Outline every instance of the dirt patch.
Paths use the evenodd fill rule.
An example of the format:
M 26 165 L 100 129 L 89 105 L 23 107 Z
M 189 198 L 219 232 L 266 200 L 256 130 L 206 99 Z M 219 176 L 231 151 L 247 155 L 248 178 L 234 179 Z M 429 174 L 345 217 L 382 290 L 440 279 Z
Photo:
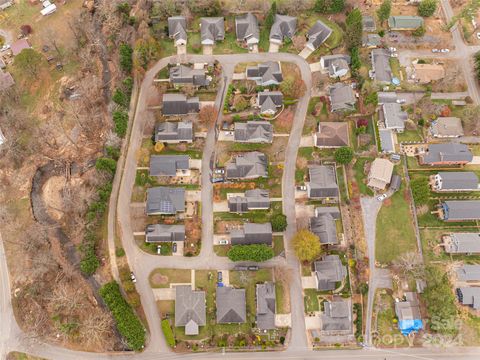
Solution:
M 151 278 L 152 285 L 157 286 L 165 285 L 169 283 L 169 281 L 168 277 L 158 273 L 156 273 L 152 275 Z
M 63 206 L 63 202 L 62 198 L 61 193 L 64 189 L 66 180 L 64 176 L 53 176 L 45 182 L 42 190 L 46 208 L 50 215 L 51 216 L 58 221 L 63 216 L 63 212 L 61 210 Z

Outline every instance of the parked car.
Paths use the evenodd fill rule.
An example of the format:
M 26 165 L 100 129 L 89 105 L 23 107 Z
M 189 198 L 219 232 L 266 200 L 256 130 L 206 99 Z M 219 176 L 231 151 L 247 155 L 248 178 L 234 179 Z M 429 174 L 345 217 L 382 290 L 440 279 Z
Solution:
M 393 53 L 392 52 L 391 57 L 396 58 L 398 58 L 399 54 L 398 56 L 398 53 Z
M 441 49 L 440 52 L 443 53 L 449 53 L 450 50 L 447 48 L 443 48 L 445 49 Z
M 382 201 L 387 198 L 387 194 L 383 194 L 379 196 L 378 195 L 377 200 L 381 202 Z
M 133 283 L 137 283 L 135 282 L 137 281 L 135 276 L 133 272 L 130 273 L 130 278 Z
M 177 252 L 177 243 L 175 242 L 173 242 L 172 248 L 172 252 L 175 253 Z
M 225 169 L 221 168 L 216 168 L 214 171 L 215 174 L 223 174 L 225 173 Z
M 217 273 L 217 281 L 218 283 L 222 283 L 223 278 L 222 277 L 222 273 L 223 272 L 219 271 Z
M 161 253 L 161 245 L 157 245 L 157 254 L 160 255 Z
M 220 241 L 219 239 L 219 244 L 222 245 L 228 245 L 229 241 L 226 239 L 221 239 Z
M 390 47 L 389 49 L 391 53 L 392 52 L 393 53 L 397 51 L 398 50 L 394 47 Z
M 406 103 L 406 100 L 404 99 L 398 99 L 395 101 L 399 104 L 403 104 Z
M 438 53 L 441 51 L 438 49 L 432 49 L 432 53 Z
M 251 271 L 255 271 L 259 270 L 259 267 L 257 266 L 248 266 L 248 270 Z
M 307 189 L 308 188 L 304 185 L 300 186 L 297 186 L 297 190 L 300 191 L 306 191 Z
M 246 271 L 248 270 L 248 266 L 236 266 L 234 269 L 237 271 Z
M 477 35 L 477 39 L 480 39 L 480 32 L 477 32 L 476 37 Z
M 6 44 L 7 45 L 3 45 L 0 49 L 0 52 L 2 52 L 10 49 L 10 45 Z
M 220 183 L 224 182 L 224 178 L 223 177 L 219 177 L 215 178 L 216 177 L 212 178 L 212 183 Z

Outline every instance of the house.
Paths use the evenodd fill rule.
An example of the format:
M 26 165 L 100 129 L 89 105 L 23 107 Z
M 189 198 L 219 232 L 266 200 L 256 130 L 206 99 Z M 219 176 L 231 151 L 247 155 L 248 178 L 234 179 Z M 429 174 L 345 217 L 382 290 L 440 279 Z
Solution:
M 336 83 L 332 85 L 328 88 L 331 111 L 333 112 L 354 111 L 355 109 L 356 99 L 355 94 L 353 90 L 349 85 L 341 83 Z
M 244 223 L 243 227 L 235 229 L 230 230 L 231 244 L 234 245 L 242 245 L 263 244 L 270 245 L 272 244 L 273 236 L 271 223 Z
M 370 75 L 371 78 L 380 83 L 391 83 L 393 78 L 391 69 L 390 64 L 390 54 L 388 50 L 384 49 L 374 49 L 371 51 L 371 55 L 372 69 Z
M 395 92 L 378 92 L 377 94 L 378 100 L 378 104 L 381 105 L 388 103 L 396 103 L 398 99 L 397 93 Z
M 388 20 L 388 25 L 391 30 L 397 30 L 395 31 L 404 30 L 414 30 L 424 25 L 424 21 L 422 17 L 418 16 L 404 16 L 398 15 L 400 16 L 390 16 Z
M 461 281 L 468 282 L 479 282 L 480 280 L 480 265 L 477 264 L 475 265 L 464 264 L 456 270 L 457 279 Z
M 253 14 L 249 12 L 249 13 L 235 17 L 235 27 L 236 31 L 237 41 L 243 42 L 250 48 L 258 44 L 259 40 L 259 31 L 258 20 Z
M 4 91 L 15 85 L 15 82 L 12 76 L 9 72 L 5 72 L 2 70 L 0 70 L 0 91 Z
M 271 123 L 267 121 L 249 121 L 245 123 L 237 122 L 234 123 L 234 141 L 244 143 L 272 143 L 273 139 L 273 127 Z
M 147 194 L 146 211 L 147 215 L 175 215 L 176 213 L 185 211 L 185 189 L 181 187 L 153 187 L 147 189 Z
M 19 55 L 22 50 L 31 48 L 31 47 L 27 39 L 23 38 L 16 41 L 12 44 L 11 45 L 11 49 L 13 56 Z
M 210 78 L 206 74 L 205 69 L 196 69 L 190 66 L 183 65 L 180 65 L 169 68 L 169 79 L 172 84 L 177 85 L 187 84 L 192 85 L 197 87 L 204 86 L 208 86 L 210 82 Z
M 201 45 L 213 45 L 217 41 L 223 41 L 225 36 L 224 21 L 224 17 L 202 17 L 200 21 L 201 41 Z
M 150 157 L 149 172 L 150 176 L 190 176 L 190 157 L 187 155 L 153 155 Z
M 405 122 L 408 118 L 408 114 L 402 110 L 401 105 L 397 103 L 387 103 L 382 105 L 381 109 L 379 112 L 379 119 L 384 122 L 386 128 L 398 132 L 403 132 L 405 128 Z
M 283 44 L 284 38 L 292 39 L 296 31 L 297 19 L 294 17 L 283 15 L 276 14 L 274 23 L 271 28 L 270 33 L 269 39 L 271 43 L 274 43 L 279 45 Z
M 270 201 L 269 194 L 268 190 L 258 189 L 245 190 L 244 196 L 237 195 L 228 197 L 228 201 L 229 212 L 236 213 L 242 213 L 253 210 L 268 210 L 270 207 Z
M 167 93 L 163 95 L 163 104 L 162 111 L 163 115 L 168 116 L 173 116 L 184 115 L 195 112 L 199 112 L 200 106 L 199 98 L 195 97 L 187 98 L 186 94 L 176 93 Z
M 277 110 L 283 106 L 283 94 L 279 91 L 263 91 L 258 93 L 257 100 L 257 105 L 260 109 L 260 113 L 263 114 L 273 116 L 277 111 Z
M 168 242 L 183 241 L 186 239 L 185 230 L 185 225 L 181 224 L 176 225 L 158 224 L 152 224 L 147 226 L 145 233 L 147 243 Z
M 432 177 L 433 182 L 432 187 L 434 191 L 442 192 L 473 191 L 480 190 L 479 181 L 477 174 L 473 172 L 440 172 Z
M 324 255 L 320 260 L 314 262 L 315 276 L 318 291 L 331 291 L 336 289 L 346 276 L 347 274 L 347 269 L 342 263 L 338 255 Z
M 377 158 L 372 162 L 368 178 L 368 186 L 376 190 L 385 190 L 386 186 L 390 183 L 392 176 L 394 166 L 392 162 L 386 159 Z
M 374 17 L 369 15 L 365 15 L 362 17 L 363 31 L 368 32 L 375 32 L 376 30 L 376 25 Z
M 240 154 L 236 156 L 226 164 L 226 175 L 227 179 L 253 179 L 263 177 L 268 177 L 268 160 L 265 154 L 260 152 L 254 151 L 252 152 L 247 152 Z
M 451 233 L 442 237 L 443 241 L 443 245 L 445 249 L 446 253 L 453 254 L 473 254 L 480 253 L 480 233 Z
M 471 307 L 476 310 L 480 309 L 480 287 L 461 287 L 456 290 L 459 301 L 462 305 L 466 305 Z
M 442 216 L 443 221 L 471 221 L 480 220 L 480 200 L 451 200 L 449 201 L 445 201 L 441 204 Z
M 180 143 L 185 142 L 189 143 L 193 142 L 193 123 L 190 121 L 182 121 L 178 122 L 161 122 L 156 125 L 155 132 L 155 142 L 174 143 Z
M 0 0 L 0 11 L 3 10 L 4 10 L 13 5 L 14 1 L 12 0 Z
M 412 292 L 406 292 L 404 301 L 395 302 L 395 312 L 398 319 L 398 325 L 399 329 L 403 335 L 407 336 L 413 332 L 417 332 L 422 329 L 423 329 L 423 325 L 418 298 L 416 293 Z
M 427 152 L 420 157 L 420 163 L 433 166 L 452 165 L 463 165 L 467 164 L 473 160 L 473 156 L 466 144 L 454 143 L 444 143 L 440 144 L 429 144 Z
M 309 30 L 307 33 L 307 37 L 308 41 L 307 41 L 306 45 L 310 50 L 314 51 L 320 47 L 330 36 L 332 34 L 332 30 L 325 24 L 321 20 L 317 20 L 313 26 Z
M 459 137 L 464 135 L 461 119 L 456 117 L 440 117 L 431 123 L 430 132 L 433 137 L 440 138 L 454 138 Z
M 245 289 L 237 289 L 228 286 L 216 287 L 216 320 L 217 324 L 246 323 L 246 294 Z
M 175 46 L 186 45 L 187 41 L 187 35 L 186 28 L 187 30 L 186 19 L 184 16 L 174 16 L 168 18 L 168 29 L 169 37 L 174 40 Z
M 382 38 L 377 34 L 367 34 L 362 37 L 362 46 L 368 48 L 377 48 L 381 46 L 382 44 Z
M 338 207 L 317 207 L 315 210 L 315 216 L 310 218 L 310 231 L 319 237 L 321 244 L 338 244 L 336 225 L 336 220 L 340 219 L 341 215 Z
M 442 65 L 434 64 L 421 64 L 417 63 L 413 65 L 414 73 L 412 77 L 417 82 L 421 84 L 427 84 L 431 82 L 440 80 L 444 78 L 446 73 L 444 68 Z
M 306 185 L 307 189 L 308 197 L 312 199 L 333 198 L 338 198 L 339 194 L 339 190 L 336 177 L 335 169 L 333 166 L 321 165 L 318 165 L 309 167 L 309 181 Z
M 270 330 L 275 329 L 276 298 L 275 289 L 275 284 L 272 282 L 266 282 L 262 284 L 256 284 L 256 318 L 257 328 L 261 330 Z
M 185 335 L 198 335 L 200 326 L 206 326 L 206 296 L 205 291 L 192 290 L 191 285 L 177 285 L 175 288 L 175 327 L 185 327 Z
M 352 307 L 351 298 L 345 299 L 339 296 L 334 296 L 334 299 L 325 301 L 323 314 L 321 316 L 321 334 L 324 336 L 338 336 L 351 334 L 353 330 L 352 315 Z
M 337 148 L 345 146 L 349 146 L 349 124 L 346 122 L 319 122 L 318 127 L 318 131 L 314 135 L 314 146 L 321 148 Z
M 328 55 L 320 57 L 320 63 L 321 71 L 328 73 L 331 78 L 343 77 L 347 74 L 349 70 L 349 66 L 351 62 L 351 57 L 347 55 L 339 54 L 335 55 Z
M 255 81 L 257 85 L 263 86 L 278 85 L 283 81 L 283 77 L 280 63 L 281 62 L 269 61 L 253 66 L 247 66 L 246 71 L 246 76 L 247 80 Z
M 380 146 L 383 153 L 394 153 L 395 151 L 395 144 L 393 135 L 393 131 L 390 129 L 379 129 Z

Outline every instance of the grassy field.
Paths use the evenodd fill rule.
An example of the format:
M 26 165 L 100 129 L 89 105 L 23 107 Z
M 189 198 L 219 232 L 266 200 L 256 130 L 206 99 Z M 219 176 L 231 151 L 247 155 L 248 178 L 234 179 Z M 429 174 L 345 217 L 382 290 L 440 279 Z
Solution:
M 413 224 L 413 219 L 410 211 L 409 204 L 406 198 L 405 187 L 403 186 L 394 195 L 385 201 L 378 215 L 377 220 L 375 255 L 376 260 L 382 263 L 389 263 L 396 259 L 401 254 L 411 251 L 415 251 L 416 247 L 416 242 Z
M 394 300 L 392 296 L 384 293 L 380 294 L 377 293 L 377 298 L 376 309 L 381 308 L 382 310 L 377 313 L 376 329 L 379 335 L 374 340 L 375 345 L 390 346 L 406 346 L 408 343 L 405 337 L 401 335 L 396 324 L 392 321 L 395 317 L 394 304 Z
M 274 254 L 275 256 L 279 256 L 284 250 L 284 240 L 283 236 L 274 236 L 273 239 L 273 246 Z
M 397 139 L 399 143 L 403 142 L 414 141 L 423 141 L 422 133 L 418 130 L 407 130 L 402 133 L 397 133 Z
M 367 157 L 363 158 L 358 158 L 356 162 L 353 166 L 354 171 L 355 175 L 354 175 L 356 183 L 357 183 L 360 193 L 364 195 L 373 196 L 373 192 L 366 184 L 366 180 L 367 176 L 364 172 L 364 167 L 366 162 L 372 162 L 374 159 L 370 157 Z
M 304 292 L 304 299 L 305 311 L 306 313 L 310 312 L 319 311 L 320 308 L 319 305 L 318 297 L 319 293 L 316 289 L 305 289 Z
M 171 283 L 191 283 L 191 270 L 185 269 L 171 269 L 157 268 L 152 271 L 149 276 L 149 283 L 152 288 L 168 288 Z

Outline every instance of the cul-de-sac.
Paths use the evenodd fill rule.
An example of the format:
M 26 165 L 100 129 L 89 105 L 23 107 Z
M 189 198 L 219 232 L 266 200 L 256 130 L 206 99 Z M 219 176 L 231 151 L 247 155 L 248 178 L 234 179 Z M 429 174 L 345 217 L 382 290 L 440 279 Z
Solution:
M 0 0 L 0 360 L 296 359 L 430 359 L 480 359 L 480 0 Z

